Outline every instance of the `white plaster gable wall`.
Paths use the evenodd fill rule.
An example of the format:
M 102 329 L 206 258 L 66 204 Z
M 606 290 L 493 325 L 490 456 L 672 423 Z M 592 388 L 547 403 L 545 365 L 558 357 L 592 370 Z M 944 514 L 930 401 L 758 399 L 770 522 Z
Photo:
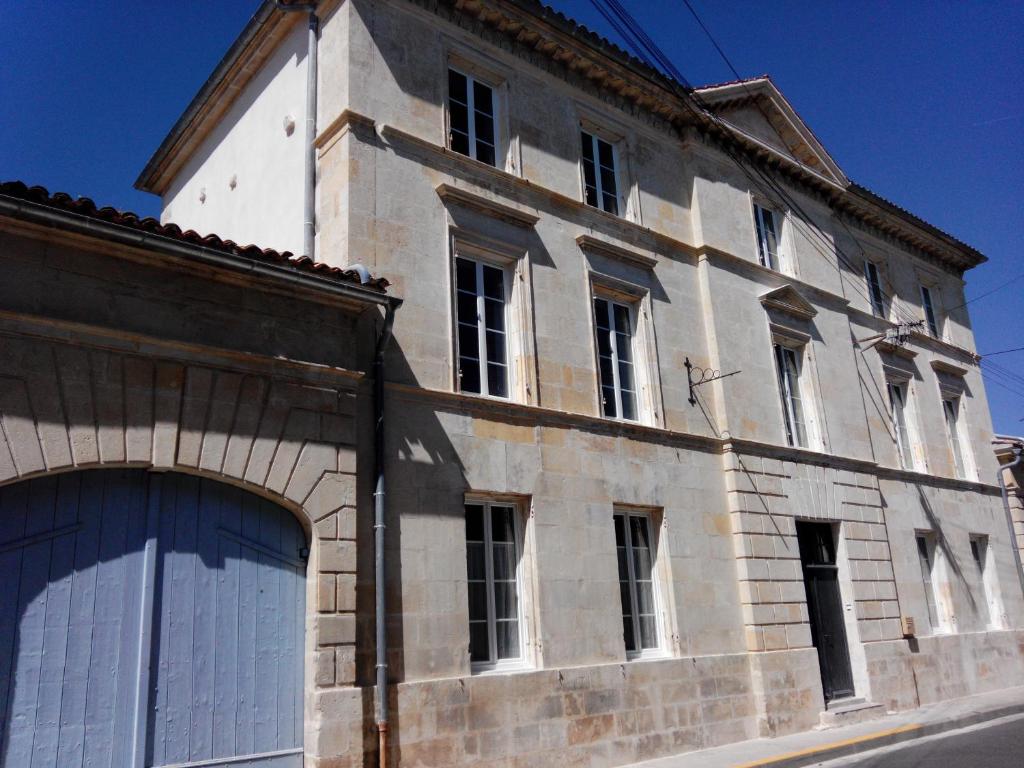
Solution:
M 182 168 L 177 172 L 163 195 L 162 222 L 171 222 L 204 235 L 213 233 L 236 242 L 302 253 L 303 197 L 303 157 L 306 67 L 306 25 L 297 22 Z M 289 136 L 285 129 L 285 118 L 291 116 L 295 127 Z

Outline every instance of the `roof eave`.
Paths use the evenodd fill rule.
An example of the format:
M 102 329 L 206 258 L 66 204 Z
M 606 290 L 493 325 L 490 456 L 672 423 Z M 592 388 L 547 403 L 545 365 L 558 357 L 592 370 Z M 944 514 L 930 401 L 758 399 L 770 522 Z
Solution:
M 210 98 L 268 22 L 276 14 L 273 0 L 263 0 L 261 4 L 245 27 L 230 47 L 150 158 L 135 182 L 134 189 L 160 195 L 163 191 L 156 183 L 161 171 L 169 157 L 189 129 L 200 115 Z M 276 12 L 281 18 L 285 15 L 281 12 Z

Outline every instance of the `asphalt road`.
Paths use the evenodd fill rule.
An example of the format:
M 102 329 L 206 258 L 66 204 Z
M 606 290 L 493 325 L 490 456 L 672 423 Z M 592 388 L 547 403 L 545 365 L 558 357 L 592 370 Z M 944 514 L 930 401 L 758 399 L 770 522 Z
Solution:
M 1024 768 L 1024 716 L 1015 716 L 957 731 L 889 747 L 865 754 L 819 764 L 824 768 Z

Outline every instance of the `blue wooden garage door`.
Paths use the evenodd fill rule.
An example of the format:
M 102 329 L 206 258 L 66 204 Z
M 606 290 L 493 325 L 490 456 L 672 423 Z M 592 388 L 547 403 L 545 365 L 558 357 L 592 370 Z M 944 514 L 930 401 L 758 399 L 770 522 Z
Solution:
M 233 487 L 184 475 L 147 473 L 141 470 L 95 470 L 39 479 L 0 488 L 0 763 L 4 768 L 160 766 L 219 766 L 267 768 L 301 767 L 305 536 L 293 516 L 276 505 Z

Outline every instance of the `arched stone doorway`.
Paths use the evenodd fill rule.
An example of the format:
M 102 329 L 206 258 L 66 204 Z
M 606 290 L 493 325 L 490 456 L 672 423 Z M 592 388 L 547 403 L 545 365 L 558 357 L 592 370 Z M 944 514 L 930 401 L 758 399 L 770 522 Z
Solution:
M 42 477 L 0 487 L 0 764 L 5 767 L 80 764 L 99 766 L 258 765 L 262 768 L 281 768 L 302 765 L 306 535 L 291 512 L 240 488 L 189 475 L 103 468 Z

